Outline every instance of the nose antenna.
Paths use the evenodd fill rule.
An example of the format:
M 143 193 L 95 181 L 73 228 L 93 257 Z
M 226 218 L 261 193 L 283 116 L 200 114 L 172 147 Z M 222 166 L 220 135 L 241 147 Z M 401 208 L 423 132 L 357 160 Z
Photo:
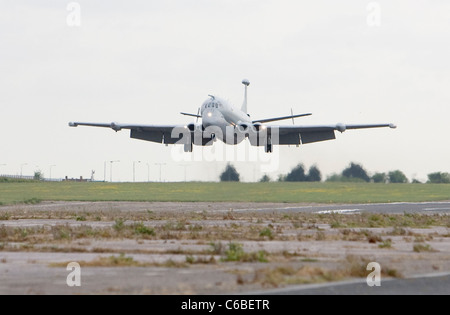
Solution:
M 250 84 L 250 81 L 248 79 L 244 79 L 241 83 L 245 85 L 245 89 L 244 100 L 241 110 L 247 114 L 247 89 Z

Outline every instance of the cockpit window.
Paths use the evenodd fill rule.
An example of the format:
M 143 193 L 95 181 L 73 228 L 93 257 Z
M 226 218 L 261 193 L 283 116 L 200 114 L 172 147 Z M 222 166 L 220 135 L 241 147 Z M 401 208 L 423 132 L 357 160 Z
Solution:
M 223 107 L 221 103 L 217 101 L 213 100 L 209 101 L 211 102 L 208 102 L 203 105 L 205 109 L 208 108 L 221 108 Z

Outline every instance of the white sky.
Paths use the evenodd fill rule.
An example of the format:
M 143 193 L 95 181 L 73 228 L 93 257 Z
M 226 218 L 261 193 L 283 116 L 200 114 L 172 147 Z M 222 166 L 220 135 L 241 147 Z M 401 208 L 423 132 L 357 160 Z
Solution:
M 193 122 L 191 118 L 180 115 L 180 111 L 195 113 L 208 94 L 217 94 L 240 106 L 243 96 L 242 78 L 250 79 L 248 110 L 254 119 L 290 114 L 291 106 L 295 113 L 313 112 L 313 116 L 297 119 L 296 124 L 372 123 L 395 123 L 399 128 L 350 131 L 338 135 L 336 140 L 296 147 L 283 147 L 275 154 L 278 166 L 267 175 L 275 178 L 301 162 L 308 168 L 315 163 L 325 176 L 343 170 L 351 161 L 361 163 L 370 173 L 400 169 L 410 178 L 426 180 L 427 174 L 436 171 L 450 172 L 450 148 L 446 137 L 450 134 L 450 2 L 443 0 L 412 1 L 388 0 L 374 2 L 381 10 L 379 27 L 366 22 L 377 13 L 369 6 L 370 1 L 352 0 L 336 1 L 331 0 L 307 1 L 264 0 L 80 1 L 81 27 L 70 27 L 67 23 L 69 1 L 40 1 L 0 0 L 0 173 L 17 174 L 32 175 L 38 168 L 48 177 L 52 164 L 52 177 L 90 177 L 91 170 L 96 170 L 96 180 L 110 179 L 110 164 L 104 169 L 104 161 L 121 160 L 113 165 L 113 181 L 133 181 L 133 161 L 143 161 L 136 164 L 136 181 L 159 181 L 159 167 L 154 163 L 166 163 L 162 169 L 162 181 L 183 181 L 185 167 L 187 180 L 216 180 L 227 163 L 223 161 L 181 162 L 174 161 L 172 147 L 128 138 L 130 132 L 88 127 L 68 128 L 68 121 L 117 122 L 157 124 Z M 260 162 L 235 162 L 244 182 L 261 178 Z M 238 145 L 241 150 L 248 150 L 245 145 Z

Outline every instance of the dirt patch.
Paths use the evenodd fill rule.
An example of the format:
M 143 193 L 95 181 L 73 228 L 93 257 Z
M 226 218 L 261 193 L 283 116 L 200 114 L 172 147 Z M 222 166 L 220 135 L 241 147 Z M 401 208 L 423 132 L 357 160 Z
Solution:
M 281 213 L 270 209 L 280 208 L 280 204 L 240 203 L 145 203 L 111 202 L 46 202 L 36 205 L 20 205 L 1 207 L 0 234 L 0 293 L 45 293 L 106 293 L 193 294 L 218 294 L 239 293 L 288 286 L 294 284 L 325 282 L 354 278 L 364 278 L 370 273 L 366 269 L 368 262 L 377 262 L 382 266 L 382 277 L 408 277 L 425 273 L 450 271 L 450 238 L 448 216 L 436 215 L 394 215 L 314 213 Z M 69 271 L 65 268 L 69 262 L 78 262 L 81 267 L 82 287 L 67 287 L 66 280 Z

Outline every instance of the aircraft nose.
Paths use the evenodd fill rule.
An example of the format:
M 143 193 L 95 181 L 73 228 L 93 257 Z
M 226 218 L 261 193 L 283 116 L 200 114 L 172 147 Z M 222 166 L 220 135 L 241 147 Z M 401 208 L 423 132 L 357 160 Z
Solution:
M 213 110 L 209 110 L 205 112 L 202 119 L 205 126 L 216 125 L 222 124 L 223 122 L 223 117 L 220 112 L 218 112 Z

